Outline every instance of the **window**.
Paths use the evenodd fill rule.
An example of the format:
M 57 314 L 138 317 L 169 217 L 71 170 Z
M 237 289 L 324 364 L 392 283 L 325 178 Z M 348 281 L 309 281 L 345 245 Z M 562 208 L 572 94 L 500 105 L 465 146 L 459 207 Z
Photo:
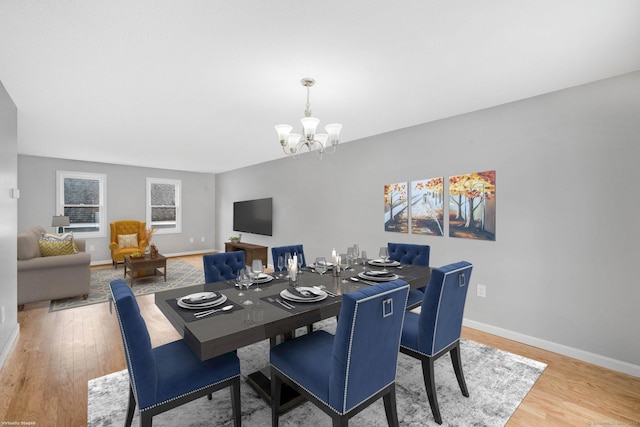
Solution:
M 56 172 L 57 183 L 56 206 L 56 214 L 62 214 L 69 217 L 70 225 L 65 227 L 65 231 L 72 231 L 79 237 L 85 238 L 106 236 L 106 207 L 105 203 L 106 181 L 106 175 L 100 174 L 60 171 Z
M 172 179 L 151 178 L 147 178 L 147 207 L 146 218 L 147 226 L 156 229 L 156 233 L 160 234 L 177 233 L 181 232 L 181 181 Z

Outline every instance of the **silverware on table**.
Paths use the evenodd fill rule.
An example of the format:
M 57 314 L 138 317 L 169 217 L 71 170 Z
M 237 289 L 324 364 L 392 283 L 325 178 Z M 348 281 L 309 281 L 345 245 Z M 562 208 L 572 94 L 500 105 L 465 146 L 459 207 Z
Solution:
M 281 305 L 283 307 L 287 309 L 293 309 L 294 307 L 290 305 L 286 305 L 284 302 L 279 299 L 276 300 L 276 299 L 269 297 L 268 296 L 267 300 L 272 303 L 276 302 L 277 303 Z
M 326 289 L 322 289 L 322 288 L 318 286 L 314 286 L 315 289 L 318 289 L 323 291 L 328 295 L 334 297 L 338 296 L 336 294 Z
M 377 283 L 376 282 L 372 282 L 370 281 L 364 280 L 360 278 L 354 276 L 350 278 L 352 281 L 366 283 L 364 284 L 371 285 L 377 285 Z
M 228 305 L 221 308 L 202 311 L 200 312 L 194 313 L 194 316 L 198 318 L 206 317 L 217 312 L 223 311 L 227 311 L 231 310 L 235 306 L 231 305 Z
M 284 301 L 280 299 L 276 299 L 276 303 L 277 302 L 283 306 L 289 309 L 294 309 L 295 307 L 294 305 L 288 302 Z

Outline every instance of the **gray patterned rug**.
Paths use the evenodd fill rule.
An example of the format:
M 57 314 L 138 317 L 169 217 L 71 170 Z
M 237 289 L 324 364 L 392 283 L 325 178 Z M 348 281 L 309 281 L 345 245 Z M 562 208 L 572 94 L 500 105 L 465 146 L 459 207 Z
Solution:
M 504 426 L 546 367 L 546 364 L 467 340 L 463 340 L 461 346 L 464 374 L 471 397 L 465 398 L 461 393 L 448 355 L 442 357 L 435 362 L 437 394 L 444 426 Z M 125 419 L 129 386 L 127 370 L 90 380 L 88 386 L 88 427 L 121 426 Z M 397 374 L 397 403 L 400 425 L 414 427 L 430 425 L 437 426 L 432 416 L 425 391 L 420 362 L 400 353 Z M 154 426 L 232 426 L 230 392 L 226 389 L 214 393 L 212 401 L 202 398 L 154 417 Z M 244 427 L 271 426 L 270 407 L 242 380 L 241 393 L 242 422 Z M 280 426 L 331 425 L 330 418 L 310 403 L 306 403 L 281 416 Z M 269 344 L 267 340 L 238 350 L 243 377 L 267 365 Z M 381 399 L 350 420 L 350 426 L 387 426 L 386 417 Z M 335 319 L 328 319 L 315 325 L 330 331 L 335 332 Z M 139 425 L 139 415 L 137 411 L 132 425 Z
M 163 276 L 150 276 L 146 278 L 136 278 L 133 289 L 135 295 L 143 295 L 157 292 L 162 290 L 178 288 L 195 284 L 204 283 L 204 275 L 202 270 L 182 260 L 175 260 L 167 259 L 167 281 L 164 282 Z M 70 298 L 51 301 L 49 310 L 50 312 L 89 305 L 108 301 L 110 294 L 109 287 L 109 283 L 116 279 L 122 279 L 124 274 L 124 268 L 120 265 L 117 270 L 111 267 L 99 268 L 92 269 L 91 274 L 91 280 L 89 297 L 85 300 L 81 297 Z M 127 278 L 125 280 L 128 284 L 131 280 Z

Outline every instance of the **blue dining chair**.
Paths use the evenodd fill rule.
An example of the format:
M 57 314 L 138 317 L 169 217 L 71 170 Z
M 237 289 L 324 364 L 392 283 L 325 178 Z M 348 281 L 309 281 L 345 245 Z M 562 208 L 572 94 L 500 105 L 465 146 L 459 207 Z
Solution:
M 270 351 L 271 390 L 272 402 L 272 426 L 278 426 L 282 383 L 286 383 L 331 417 L 334 426 L 347 426 L 349 419 L 382 397 L 389 426 L 398 426 L 395 391 L 396 370 L 400 338 L 409 286 L 401 279 L 361 289 L 343 295 L 335 336 L 323 330 L 313 332 L 275 346 Z
M 153 416 L 171 409 L 206 395 L 211 401 L 212 393 L 231 386 L 232 410 L 235 427 L 241 427 L 240 386 L 240 363 L 235 353 L 231 352 L 202 362 L 182 339 L 152 349 L 149 334 L 133 292 L 123 280 L 119 279 L 110 283 L 110 288 L 120 326 L 130 381 L 129 401 L 125 426 L 131 426 L 137 403 L 140 413 L 140 426 L 152 426 Z
M 424 245 L 400 243 L 394 243 L 388 242 L 388 253 L 390 260 L 397 261 L 403 264 L 409 264 L 429 267 L 430 245 Z M 410 291 L 406 309 L 410 310 L 419 306 L 424 298 L 425 286 L 418 288 Z
M 449 351 L 455 374 L 462 393 L 465 397 L 469 396 L 462 368 L 460 348 L 460 339 L 464 308 L 472 269 L 472 263 L 462 261 L 434 269 L 431 273 L 430 280 L 425 292 L 420 314 L 407 312 L 402 333 L 400 352 L 421 360 L 424 382 L 429 402 L 435 421 L 439 424 L 443 424 L 437 400 L 434 376 L 434 361 Z
M 237 277 L 238 271 L 246 268 L 245 261 L 244 251 L 234 251 L 232 252 L 224 252 L 213 254 L 209 254 L 203 255 L 203 261 L 205 282 L 210 283 L 227 280 L 234 279 Z
M 278 270 L 277 260 L 279 256 L 283 256 L 283 258 L 286 253 L 290 253 L 293 257 L 293 254 L 298 254 L 299 257 L 302 256 L 302 268 L 306 267 L 306 261 L 302 244 L 298 244 L 296 245 L 292 245 L 276 247 L 272 247 L 272 258 L 274 266 L 274 270 Z M 282 271 L 287 271 L 287 267 L 289 267 L 285 265 Z

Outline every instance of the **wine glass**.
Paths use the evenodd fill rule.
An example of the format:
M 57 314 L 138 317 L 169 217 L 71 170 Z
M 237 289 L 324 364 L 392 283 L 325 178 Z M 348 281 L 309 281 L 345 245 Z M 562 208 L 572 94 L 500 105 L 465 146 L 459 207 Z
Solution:
M 239 296 L 241 297 L 245 295 L 242 291 L 243 290 L 244 280 L 243 282 L 243 277 L 246 273 L 247 272 L 243 269 L 239 269 L 237 273 L 236 280 L 235 278 L 236 286 L 238 286 L 240 290 L 240 291 L 238 295 Z
M 366 251 L 362 251 L 361 256 L 362 254 L 362 259 L 363 271 L 366 271 L 368 259 L 367 257 L 367 253 Z
M 284 267 L 284 257 L 282 256 L 278 256 L 277 263 L 277 268 L 278 266 L 279 273 L 278 277 L 281 278 L 283 277 L 282 271 Z
M 343 272 L 347 270 L 348 268 L 348 262 L 347 255 L 345 254 L 340 254 L 338 258 L 338 264 L 340 267 L 340 271 Z M 343 274 L 341 274 L 342 277 L 341 282 L 344 283 L 349 283 L 346 276 Z
M 357 262 L 360 255 L 360 251 L 358 243 L 353 245 L 354 259 L 354 264 L 357 265 Z
M 383 262 L 386 263 L 389 256 L 388 255 L 388 248 L 386 247 L 381 247 L 379 251 L 379 255 Z
M 303 254 L 299 253 L 300 254 L 295 254 L 297 255 L 298 267 L 298 274 L 301 274 L 302 272 L 302 266 L 304 262 Z
M 252 272 L 253 272 L 255 277 L 256 287 L 254 290 L 256 292 L 261 292 L 262 290 L 259 286 L 259 284 L 260 274 L 263 273 L 264 267 L 261 259 L 254 259 L 252 262 L 252 268 L 251 266 Z
M 387 261 L 389 257 L 388 254 L 388 248 L 386 247 L 380 247 L 379 254 L 379 255 L 383 262 L 383 271 L 386 271 L 386 265 L 388 261 Z
M 292 257 L 291 253 L 287 252 L 284 257 L 284 265 L 287 269 L 287 276 L 285 277 L 289 278 L 288 270 Z
M 243 274 L 242 279 L 242 286 L 243 284 L 248 292 L 249 288 L 253 283 L 253 279 L 250 274 L 252 273 L 250 273 L 245 271 L 245 274 Z M 241 303 L 246 306 L 248 305 L 252 305 L 253 301 L 249 298 Z
M 322 282 L 322 278 L 323 274 L 327 271 L 327 266 L 326 259 L 323 257 L 317 257 L 315 263 L 315 271 L 320 274 L 320 284 L 319 288 L 322 289 L 326 289 Z
M 354 253 L 354 249 L 353 247 L 349 247 L 347 250 L 347 259 L 349 267 L 349 270 L 354 270 L 354 268 L 352 267 L 354 260 L 355 257 Z

